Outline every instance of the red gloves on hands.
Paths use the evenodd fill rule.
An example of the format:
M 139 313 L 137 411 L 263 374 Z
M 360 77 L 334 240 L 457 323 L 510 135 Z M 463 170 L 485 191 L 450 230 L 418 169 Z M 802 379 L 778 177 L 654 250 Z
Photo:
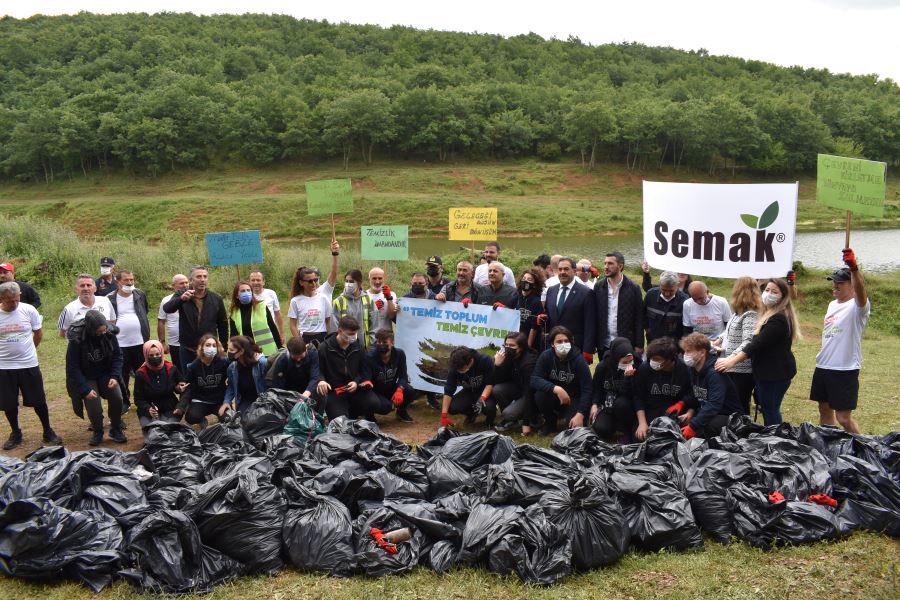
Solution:
M 380 311 L 384 308 L 385 304 L 383 300 L 379 299 L 376 299 L 374 303 L 376 308 Z
M 373 387 L 373 383 L 369 380 L 364 380 L 366 381 L 362 381 L 359 385 L 359 388 L 364 389 L 372 389 Z
M 389 301 L 393 299 L 393 298 L 390 287 L 387 285 L 383 285 L 382 289 L 385 299 Z
M 336 395 L 341 395 L 347 392 L 347 386 L 341 386 L 336 388 L 335 387 L 334 391 Z
M 538 326 L 542 326 L 545 322 L 547 319 L 547 314 L 543 313 L 536 316 L 536 323 Z
M 398 387 L 393 395 L 391 399 L 392 402 L 395 407 L 399 407 L 403 404 L 404 398 L 404 393 L 402 388 Z
M 672 405 L 667 408 L 666 413 L 667 415 L 672 416 L 680 414 L 684 407 L 684 401 L 680 401 Z
M 792 286 L 795 284 L 796 280 L 796 272 L 792 270 L 791 270 L 787 272 L 786 278 L 786 282 L 788 286 Z
M 583 351 L 582 356 L 589 366 L 593 361 L 593 354 L 588 352 L 584 352 Z
M 684 438 L 687 440 L 694 438 L 696 435 L 696 433 L 690 425 L 681 428 L 681 432 Z
M 599 276 L 599 272 L 597 268 L 592 266 L 589 269 L 589 271 L 594 278 L 598 278 Z
M 507 308 L 505 307 L 507 306 L 500 302 L 495 302 L 493 305 L 493 310 L 495 310 L 499 308 Z
M 768 495 L 768 500 L 773 504 L 778 504 L 784 502 L 785 500 L 784 496 L 780 492 L 776 490 Z
M 452 425 L 449 415 L 447 412 L 442 412 L 441 415 L 441 426 L 444 427 L 451 427 Z
M 835 499 L 831 497 L 826 494 L 815 494 L 808 497 L 808 501 L 827 506 L 837 509 L 838 503 Z
M 853 250 L 849 248 L 842 250 L 842 259 L 844 263 L 848 266 L 850 270 L 854 272 L 858 270 L 858 264 Z
M 463 298 L 461 302 L 463 305 L 466 309 L 471 302 L 471 299 L 467 298 Z

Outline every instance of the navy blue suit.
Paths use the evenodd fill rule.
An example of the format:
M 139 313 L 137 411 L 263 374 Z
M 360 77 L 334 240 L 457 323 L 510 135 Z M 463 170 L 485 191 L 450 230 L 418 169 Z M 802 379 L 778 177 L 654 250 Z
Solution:
M 571 331 L 574 336 L 574 346 L 580 348 L 582 352 L 594 353 L 596 348 L 596 315 L 595 298 L 592 289 L 574 280 L 569 284 L 562 312 L 559 311 L 557 305 L 561 284 L 552 285 L 548 290 L 545 304 L 546 308 L 548 331 L 558 325 L 562 325 Z

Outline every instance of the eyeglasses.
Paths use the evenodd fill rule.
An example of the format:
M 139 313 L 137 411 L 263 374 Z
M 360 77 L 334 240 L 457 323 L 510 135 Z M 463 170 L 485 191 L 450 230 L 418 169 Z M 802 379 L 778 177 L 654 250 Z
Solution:
M 317 283 L 321 280 L 318 278 L 314 278 L 316 279 L 304 279 L 303 282 L 306 283 Z

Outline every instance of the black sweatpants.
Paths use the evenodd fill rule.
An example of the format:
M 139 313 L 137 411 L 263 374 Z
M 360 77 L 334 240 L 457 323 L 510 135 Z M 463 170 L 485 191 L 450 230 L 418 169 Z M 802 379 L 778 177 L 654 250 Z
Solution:
M 103 432 L 103 411 L 101 398 L 106 399 L 108 406 L 107 410 L 112 430 L 121 429 L 121 422 L 123 401 L 121 384 L 111 388 L 107 387 L 108 380 L 88 380 L 91 389 L 98 393 L 97 397 L 91 400 L 84 399 L 84 404 L 89 417 L 93 432 Z
M 566 422 L 567 427 L 569 422 L 576 412 L 576 399 L 572 399 L 568 405 L 561 405 L 557 396 L 551 392 L 534 391 L 534 400 L 538 410 L 545 419 L 545 427 L 556 429 L 558 420 L 561 416 Z
M 389 394 L 387 390 L 373 390 L 378 400 L 379 406 L 378 410 L 376 410 L 376 414 L 389 414 L 394 407 L 391 397 L 395 394 L 396 387 Z M 408 386 L 403 386 L 403 399 L 402 408 L 408 408 L 412 403 L 418 392 Z
M 626 396 L 617 396 L 613 402 L 612 406 L 603 408 L 597 415 L 592 425 L 593 430 L 600 438 L 612 438 L 616 432 L 618 432 L 631 436 L 636 428 L 635 424 L 636 416 L 630 399 Z
M 217 415 L 221 404 L 206 403 L 191 401 L 187 409 L 185 415 L 185 421 L 189 424 L 193 425 L 194 424 L 202 423 L 204 419 L 210 415 Z
M 450 407 L 448 412 L 452 415 L 463 414 L 470 416 L 474 415 L 474 407 L 481 395 L 483 389 L 477 391 L 477 395 L 472 390 L 464 389 L 452 396 Z
M 692 422 L 691 425 L 698 437 L 707 438 L 715 437 L 719 435 L 722 428 L 726 426 L 729 418 L 729 415 L 717 415 L 709 420 L 706 424 L 700 427 L 696 427 Z
M 341 416 L 353 418 L 369 418 L 378 412 L 380 407 L 378 398 L 372 390 L 360 390 L 353 393 L 345 393 L 338 395 L 333 390 L 329 392 L 325 401 L 325 411 L 330 421 Z M 379 414 L 390 412 L 390 407 L 387 411 Z M 389 408 L 391 403 L 387 401 Z
M 123 386 L 122 390 L 123 406 L 127 408 L 130 404 L 130 400 L 131 394 L 129 389 L 130 377 L 133 371 L 135 373 L 144 364 L 143 350 L 143 346 L 136 346 L 122 347 L 123 360 L 122 373 L 122 382 Z

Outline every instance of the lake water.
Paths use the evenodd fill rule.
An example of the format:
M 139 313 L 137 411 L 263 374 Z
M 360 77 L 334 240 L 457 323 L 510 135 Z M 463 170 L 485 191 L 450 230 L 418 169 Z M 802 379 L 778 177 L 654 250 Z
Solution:
M 501 246 L 528 255 L 567 253 L 577 257 L 586 256 L 592 258 L 595 264 L 609 251 L 618 250 L 625 255 L 627 263 L 638 264 L 643 258 L 643 245 L 641 236 L 564 237 L 562 236 L 544 237 L 511 238 L 501 239 Z M 900 270 L 900 229 L 852 231 L 851 244 L 866 271 L 881 272 Z M 799 260 L 807 267 L 827 270 L 840 266 L 841 250 L 844 245 L 844 231 L 799 233 L 796 238 L 794 260 Z M 464 242 L 452 242 L 444 238 L 420 238 L 410 240 L 410 256 L 422 257 L 432 254 L 440 255 L 458 251 L 463 246 Z M 347 247 L 358 247 L 358 243 L 341 241 Z M 476 248 L 479 252 L 483 247 L 483 242 L 476 242 Z

